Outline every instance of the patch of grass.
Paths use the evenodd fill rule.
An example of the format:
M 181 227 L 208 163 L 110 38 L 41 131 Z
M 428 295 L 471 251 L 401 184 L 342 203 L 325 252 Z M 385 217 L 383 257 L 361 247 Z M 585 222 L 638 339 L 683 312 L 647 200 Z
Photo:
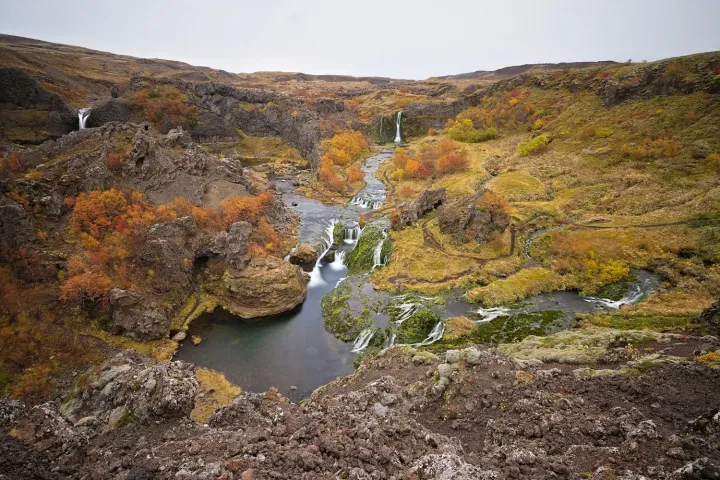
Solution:
M 471 289 L 467 294 L 467 299 L 472 302 L 480 302 L 487 306 L 494 306 L 516 302 L 537 294 L 564 289 L 565 286 L 561 277 L 554 271 L 541 267 L 536 267 L 523 270 L 505 279 L 498 280 L 486 286 Z
M 601 312 L 577 315 L 583 324 L 591 325 L 619 330 L 650 330 L 660 332 L 682 331 L 689 326 L 693 315 L 683 314 L 667 314 L 663 315 L 649 312 L 637 311 L 615 311 L 611 312 Z
M 404 344 L 412 344 L 421 342 L 426 339 L 435 326 L 440 321 L 440 317 L 431 310 L 427 308 L 423 308 L 404 321 L 397 329 L 397 342 Z
M 241 392 L 241 388 L 229 382 L 222 373 L 206 368 L 196 368 L 195 375 L 200 387 L 199 392 L 203 394 L 196 397 L 195 405 L 191 413 L 191 418 L 200 423 L 205 423 L 210 416 L 220 407 L 230 405 L 235 397 Z
M 538 153 L 546 149 L 550 142 L 550 138 L 545 135 L 540 135 L 536 137 L 520 143 L 517 148 L 517 152 L 522 156 L 527 156 L 533 154 Z
M 478 324 L 470 334 L 471 340 L 476 343 L 493 344 L 517 342 L 530 335 L 543 336 L 563 328 L 565 315 L 563 311 L 547 310 L 542 312 L 522 313 L 499 317 L 491 321 Z
M 488 182 L 488 188 L 508 201 L 514 202 L 519 201 L 529 201 L 543 199 L 546 195 L 545 189 L 541 181 L 526 171 L 521 170 L 500 174 Z

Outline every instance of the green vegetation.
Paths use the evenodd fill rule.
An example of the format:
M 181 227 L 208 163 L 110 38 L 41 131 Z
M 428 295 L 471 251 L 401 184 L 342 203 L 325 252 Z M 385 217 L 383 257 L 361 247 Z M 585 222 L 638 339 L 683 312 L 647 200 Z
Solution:
M 545 135 L 540 135 L 536 137 L 518 144 L 517 151 L 521 156 L 527 156 L 531 154 L 538 153 L 546 149 L 550 141 L 549 137 Z
M 472 302 L 480 302 L 487 306 L 494 306 L 506 304 L 522 300 L 528 297 L 542 293 L 564 289 L 565 285 L 562 282 L 562 278 L 555 272 L 542 267 L 536 267 L 523 270 L 507 278 L 498 280 L 485 286 L 472 289 L 467 293 L 467 299 Z
M 383 239 L 382 229 L 374 226 L 366 226 L 357 244 L 353 250 L 347 254 L 346 261 L 349 274 L 357 274 L 367 272 L 372 268 L 373 264 L 374 251 L 377 246 Z
M 578 319 L 584 324 L 621 330 L 650 330 L 660 332 L 676 332 L 685 330 L 691 326 L 690 321 L 694 315 L 686 314 L 666 314 L 650 312 L 620 310 L 622 311 L 602 312 L 578 315 Z
M 370 310 L 367 306 L 363 305 L 363 309 L 360 315 L 356 315 L 355 311 L 350 304 L 350 300 L 352 295 L 352 288 L 348 283 L 343 283 L 322 298 L 321 303 L 325 329 L 331 333 L 336 337 L 346 342 L 352 342 L 363 330 L 372 326 L 373 322 L 370 316 Z
M 474 128 L 472 120 L 467 119 L 462 119 L 452 123 L 447 132 L 449 137 L 457 141 L 468 143 L 475 143 L 482 142 L 493 139 L 497 137 L 497 130 L 494 128 L 490 128 L 479 130 Z
M 426 339 L 435 326 L 440 320 L 439 316 L 427 307 L 419 310 L 403 322 L 397 329 L 397 343 L 408 344 L 412 344 L 421 342 Z

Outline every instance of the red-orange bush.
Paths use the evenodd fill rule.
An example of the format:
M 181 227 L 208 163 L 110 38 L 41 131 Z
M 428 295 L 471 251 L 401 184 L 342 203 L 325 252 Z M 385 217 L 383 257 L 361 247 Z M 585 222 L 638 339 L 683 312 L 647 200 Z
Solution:
M 440 157 L 437 162 L 437 168 L 438 172 L 443 174 L 452 173 L 466 169 L 468 166 L 469 162 L 467 157 L 456 153 L 449 153 Z
M 354 163 L 348 170 L 348 182 L 352 183 L 359 182 L 364 180 L 364 172 L 358 163 Z
M 68 279 L 61 287 L 60 300 L 79 304 L 83 304 L 87 301 L 95 302 L 104 299 L 112 286 L 112 281 L 105 273 L 82 273 Z

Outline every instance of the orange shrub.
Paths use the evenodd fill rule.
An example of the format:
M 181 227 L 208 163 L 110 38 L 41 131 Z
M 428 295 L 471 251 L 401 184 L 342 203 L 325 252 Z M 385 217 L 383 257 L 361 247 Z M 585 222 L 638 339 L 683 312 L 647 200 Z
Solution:
M 82 273 L 67 280 L 61 287 L 60 299 L 67 302 L 83 304 L 87 301 L 95 302 L 104 299 L 112 286 L 110 278 L 105 273 Z
M 621 147 L 621 153 L 625 156 L 636 159 L 649 159 L 668 158 L 677 155 L 680 151 L 680 147 L 677 141 L 673 139 L 662 138 L 654 140 L 645 137 L 642 142 L 635 144 L 623 144 Z
M 469 164 L 468 157 L 456 153 L 449 153 L 440 157 L 437 162 L 437 171 L 444 174 L 452 173 L 466 169 Z
M 348 170 L 348 181 L 351 183 L 359 182 L 364 180 L 364 172 L 358 163 L 354 163 Z

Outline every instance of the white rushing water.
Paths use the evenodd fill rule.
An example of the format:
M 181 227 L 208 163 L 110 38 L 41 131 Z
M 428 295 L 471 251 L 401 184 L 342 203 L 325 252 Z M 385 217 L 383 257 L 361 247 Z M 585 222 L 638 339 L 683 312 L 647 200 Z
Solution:
M 373 328 L 369 328 L 362 331 L 354 341 L 353 346 L 352 352 L 355 353 L 361 352 L 363 350 L 367 347 L 377 331 Z
M 385 259 L 382 258 L 382 250 L 385 240 L 387 237 L 387 233 L 383 230 L 383 239 L 379 242 L 374 251 L 373 258 L 373 265 L 372 269 L 373 271 L 376 267 L 385 265 Z
M 630 286 L 628 294 L 627 294 L 618 300 L 613 300 L 605 298 L 591 297 L 586 297 L 585 300 L 596 305 L 598 305 L 605 308 L 618 310 L 624 305 L 632 305 L 638 302 L 646 295 L 647 291 L 643 288 L 643 284 L 636 284 Z
M 382 201 L 377 201 L 369 200 L 362 197 L 358 197 L 356 196 L 351 199 L 349 203 L 351 205 L 358 206 L 365 209 L 369 209 L 376 210 L 382 206 Z
M 330 263 L 329 268 L 336 271 L 342 271 L 345 267 L 345 261 L 346 251 L 342 250 L 336 250 L 334 259 L 332 263 Z
M 362 230 L 358 224 L 354 226 L 346 227 L 344 231 L 344 243 L 349 244 L 356 243 L 359 239 Z
M 396 118 L 396 135 L 394 141 L 396 143 L 401 143 L 402 141 L 401 130 L 401 121 L 402 111 L 399 111 Z
M 325 230 L 325 237 L 323 238 L 324 246 L 325 247 L 322 253 L 318 255 L 315 266 L 310 274 L 310 280 L 308 284 L 308 288 L 324 283 L 321 275 L 320 268 L 322 259 L 329 251 L 332 248 L 334 240 L 333 236 L 334 228 L 337 222 L 337 219 L 332 219 L 328 224 Z
M 91 109 L 89 108 L 83 108 L 78 110 L 79 128 L 81 130 L 86 128 L 86 123 L 88 118 L 90 114 Z
M 485 308 L 480 307 L 474 312 L 483 317 L 475 323 L 482 323 L 491 321 L 501 316 L 505 315 L 511 311 L 511 309 L 503 307 Z
M 423 346 L 428 345 L 440 340 L 444 334 L 445 326 L 445 321 L 439 321 L 435 326 L 428 336 L 428 337 L 418 344 L 413 345 L 416 346 Z

